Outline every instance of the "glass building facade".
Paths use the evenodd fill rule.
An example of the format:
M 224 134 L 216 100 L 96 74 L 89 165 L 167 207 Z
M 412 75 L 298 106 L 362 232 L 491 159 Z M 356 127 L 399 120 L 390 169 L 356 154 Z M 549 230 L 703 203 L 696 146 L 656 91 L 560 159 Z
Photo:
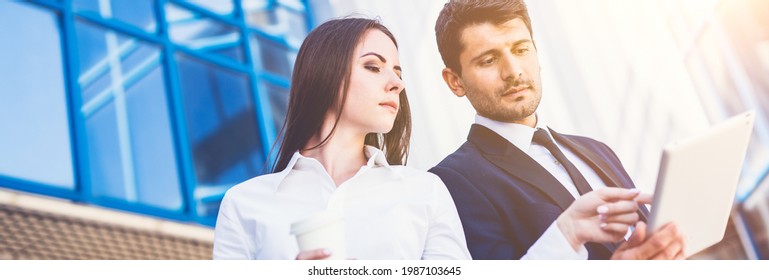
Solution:
M 270 161 L 268 155 L 284 117 L 293 62 L 302 39 L 315 24 L 314 17 L 328 7 L 324 1 L 291 0 L 32 0 L 28 1 L 0 1 L 0 167 L 0 186 L 158 217 L 213 226 L 224 191 L 233 185 L 266 172 Z

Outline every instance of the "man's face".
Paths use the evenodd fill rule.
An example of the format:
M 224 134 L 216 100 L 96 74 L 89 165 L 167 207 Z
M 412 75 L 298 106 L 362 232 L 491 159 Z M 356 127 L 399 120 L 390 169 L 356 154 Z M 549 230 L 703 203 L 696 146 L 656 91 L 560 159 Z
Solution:
M 460 39 L 464 49 L 460 55 L 459 59 L 462 69 L 462 73 L 455 73 L 449 69 L 444 69 L 444 78 L 451 89 L 458 96 L 466 96 L 479 115 L 498 121 L 525 124 L 531 126 L 536 124 L 535 112 L 541 99 L 541 90 L 540 67 L 534 45 L 530 33 L 525 24 L 521 18 L 517 18 L 498 25 L 490 23 L 485 23 L 468 26 L 462 32 Z

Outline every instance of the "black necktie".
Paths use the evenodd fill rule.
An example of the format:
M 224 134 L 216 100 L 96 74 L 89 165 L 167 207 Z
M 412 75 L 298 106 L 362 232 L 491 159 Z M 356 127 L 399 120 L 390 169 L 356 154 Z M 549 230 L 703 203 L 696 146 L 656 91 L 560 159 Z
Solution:
M 577 189 L 581 196 L 592 190 L 592 189 L 587 181 L 574 165 L 570 162 L 544 129 L 539 128 L 535 132 L 533 138 L 533 142 L 543 146 L 549 150 L 550 152 L 557 160 L 565 168 Z

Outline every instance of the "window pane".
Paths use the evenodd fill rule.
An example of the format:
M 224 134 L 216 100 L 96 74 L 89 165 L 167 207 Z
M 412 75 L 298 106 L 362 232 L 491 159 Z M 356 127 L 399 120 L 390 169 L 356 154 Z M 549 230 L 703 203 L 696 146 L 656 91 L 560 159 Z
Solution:
M 255 68 L 264 70 L 283 77 L 290 78 L 293 70 L 293 65 L 297 55 L 297 53 L 289 49 L 284 45 L 269 39 L 257 35 L 252 37 L 254 42 L 251 45 Z
M 181 54 L 176 55 L 181 83 L 188 135 L 192 150 L 195 169 L 198 182 L 195 193 L 199 200 L 198 214 L 202 216 L 216 215 L 216 211 L 219 201 L 210 198 L 220 197 L 228 187 L 263 173 L 263 167 L 266 160 L 256 119 L 255 108 L 249 86 L 250 81 L 246 75 L 229 71 L 200 61 Z
M 270 103 L 269 105 L 276 130 L 280 130 L 285 120 L 288 105 L 289 89 L 267 82 L 262 82 L 261 84 L 260 91 L 268 94 Z
M 298 1 L 281 1 L 277 2 L 269 0 L 244 0 L 243 5 L 244 12 L 246 15 L 246 20 L 249 25 L 264 31 L 272 35 L 284 37 L 289 44 L 296 48 L 300 45 L 307 33 L 307 25 L 305 17 L 305 7 Z
M 67 106 L 58 19 L 54 13 L 23 3 L 8 1 L 0 1 L 0 60 L 0 141 L 0 175 L 67 189 L 74 189 L 70 128 L 68 120 Z
M 93 196 L 113 198 L 179 212 L 184 208 L 178 175 L 164 82 L 160 51 L 158 47 L 102 28 L 78 21 L 75 26 L 78 40 L 78 50 L 82 65 L 79 78 L 83 99 L 83 103 L 80 112 L 85 118 L 88 144 L 90 185 Z
M 127 86 L 127 101 L 129 122 L 134 155 L 137 188 L 137 199 L 142 203 L 169 209 L 181 210 L 183 203 L 181 188 L 179 182 L 174 152 L 172 129 L 170 125 L 168 107 L 164 90 L 163 68 L 159 65 L 138 70 L 147 72 L 132 85 Z
M 224 57 L 240 62 L 244 62 L 241 40 L 241 34 L 237 28 L 197 14 L 172 4 L 166 4 L 165 8 L 167 20 L 169 25 L 169 33 L 172 41 L 194 50 L 198 50 L 202 52 L 209 53 Z
M 102 108 L 91 115 L 86 120 L 89 160 L 90 170 L 88 170 L 93 188 L 92 192 L 93 196 L 98 197 L 104 196 L 115 198 L 125 199 L 129 196 L 126 192 L 124 169 L 123 165 L 126 164 L 122 159 L 120 155 L 120 150 L 119 135 L 115 123 L 117 122 L 114 102 L 104 104 Z M 131 195 L 135 201 L 135 196 L 132 191 Z
M 130 1 L 122 0 L 72 0 L 73 7 L 77 12 L 92 14 L 107 19 L 114 19 L 128 24 L 152 33 L 156 32 L 156 25 L 153 0 L 134 0 Z
M 100 92 L 107 90 L 112 82 L 111 77 L 108 72 L 109 66 L 107 58 L 108 51 L 105 38 L 105 33 L 104 29 L 80 21 L 76 21 L 76 35 L 79 51 L 79 66 L 80 71 L 78 79 L 81 90 L 83 104 L 91 103 L 93 98 Z M 135 47 L 135 42 L 128 44 L 122 44 L 117 47 L 128 50 Z M 116 37 L 114 34 L 110 36 Z

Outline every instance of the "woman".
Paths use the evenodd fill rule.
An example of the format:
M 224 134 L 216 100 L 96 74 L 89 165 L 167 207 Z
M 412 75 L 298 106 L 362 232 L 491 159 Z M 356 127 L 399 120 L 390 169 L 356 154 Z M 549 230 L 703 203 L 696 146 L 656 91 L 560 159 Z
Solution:
M 282 130 L 282 141 L 272 173 L 251 179 L 230 189 L 222 201 L 215 232 L 214 259 L 323 259 L 335 253 L 322 249 L 300 252 L 294 236 L 290 234 L 290 224 L 327 210 L 335 210 L 345 214 L 346 257 L 356 259 L 470 259 L 462 227 L 452 199 L 441 180 L 435 175 L 403 166 L 406 161 L 411 127 L 409 106 L 402 79 L 396 40 L 386 27 L 374 20 L 358 18 L 346 18 L 328 21 L 311 32 L 302 44 L 295 63 L 286 121 Z M 604 200 L 594 199 L 582 204 L 589 213 L 578 217 L 591 220 L 598 233 L 600 220 L 594 211 Z M 628 201 L 612 203 L 616 213 L 628 215 Z M 617 233 L 607 232 L 606 236 L 615 241 Z
M 348 258 L 372 259 L 469 258 L 460 222 L 450 196 L 438 177 L 400 165 L 406 161 L 411 126 L 409 110 L 394 37 L 386 28 L 372 19 L 348 18 L 324 23 L 309 34 L 300 48 L 294 68 L 289 104 L 282 140 L 273 173 L 252 179 L 229 190 L 222 202 L 216 235 L 215 257 L 268 259 L 325 258 L 322 250 L 301 256 L 289 229 L 290 224 L 330 208 L 341 209 L 345 214 Z M 219 237 L 224 235 L 242 236 L 242 241 Z

